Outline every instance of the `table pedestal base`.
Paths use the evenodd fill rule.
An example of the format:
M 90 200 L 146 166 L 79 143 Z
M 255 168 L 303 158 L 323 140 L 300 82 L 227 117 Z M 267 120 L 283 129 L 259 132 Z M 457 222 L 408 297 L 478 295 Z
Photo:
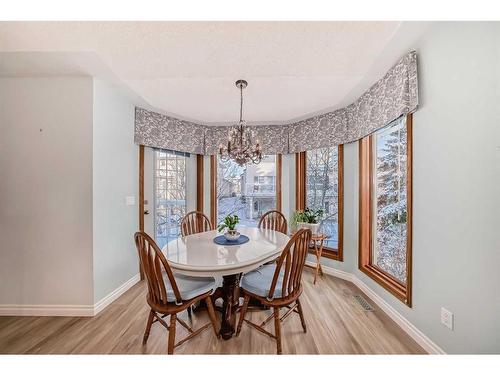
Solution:
M 221 327 L 219 332 L 223 339 L 228 340 L 234 335 L 236 328 L 236 315 L 240 308 L 240 302 L 239 283 L 241 274 L 223 276 L 223 283 L 222 287 L 217 288 L 212 296 L 212 299 L 214 303 L 214 308 L 221 313 Z M 263 305 L 259 301 L 251 299 L 249 306 L 249 310 L 268 310 L 269 308 Z M 193 306 L 193 311 L 198 311 L 206 309 L 205 301 L 201 300 L 196 306 Z M 223 302 L 222 306 L 216 306 L 215 302 L 218 298 L 222 298 Z
M 227 340 L 231 338 L 235 332 L 236 322 L 236 315 L 239 305 L 239 282 L 241 274 L 223 276 L 222 294 L 223 301 L 220 333 L 223 339 Z

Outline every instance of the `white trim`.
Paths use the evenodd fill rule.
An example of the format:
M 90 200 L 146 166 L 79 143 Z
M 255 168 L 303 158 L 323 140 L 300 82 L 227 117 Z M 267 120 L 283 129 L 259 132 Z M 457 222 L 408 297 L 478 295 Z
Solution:
M 97 315 L 99 313 L 103 310 L 119 297 L 123 294 L 138 282 L 140 281 L 140 274 L 138 273 L 131 278 L 99 301 L 93 305 L 93 315 Z
M 94 305 L 23 305 L 5 304 L 0 306 L 0 316 L 94 316 Z
M 360 279 L 354 274 L 336 269 L 334 268 L 322 265 L 323 273 L 351 282 L 359 288 L 363 292 L 382 310 L 401 328 L 421 346 L 425 350 L 430 354 L 446 354 L 446 352 L 436 344 L 402 315 L 369 287 Z M 315 265 L 313 262 L 306 262 L 306 264 Z
M 93 305 L 18 305 L 10 304 L 0 305 L 0 316 L 75 316 L 90 317 L 95 316 L 133 286 L 140 280 L 140 274 L 136 274 L 130 279 L 121 285 L 102 299 Z

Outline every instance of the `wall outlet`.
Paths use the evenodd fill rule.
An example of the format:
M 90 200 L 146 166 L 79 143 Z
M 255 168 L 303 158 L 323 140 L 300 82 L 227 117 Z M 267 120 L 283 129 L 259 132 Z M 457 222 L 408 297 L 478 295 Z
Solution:
M 127 206 L 131 206 L 135 205 L 135 196 L 127 196 L 125 201 Z
M 454 322 L 454 317 L 453 313 L 446 309 L 442 307 L 441 310 L 441 323 L 451 330 L 453 330 Z

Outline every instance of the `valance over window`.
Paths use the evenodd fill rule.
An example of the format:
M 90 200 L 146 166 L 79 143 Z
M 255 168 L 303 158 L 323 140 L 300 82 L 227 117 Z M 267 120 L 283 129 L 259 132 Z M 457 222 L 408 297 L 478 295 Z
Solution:
M 376 83 L 358 99 L 350 105 L 341 109 L 291 124 L 289 130 L 289 153 L 294 153 L 319 148 L 354 142 L 383 127 L 399 117 L 413 112 L 418 106 L 418 91 L 417 76 L 416 53 L 410 52 L 388 71 L 384 77 Z
M 395 65 L 374 85 L 352 104 L 344 108 L 290 124 L 253 126 L 255 137 L 261 142 L 263 154 L 291 153 L 332 146 L 356 141 L 388 124 L 399 117 L 415 111 L 418 103 L 417 62 L 416 52 L 412 51 L 406 55 Z M 135 143 L 148 146 L 206 155 L 216 154 L 219 146 L 227 141 L 228 126 L 208 126 L 178 119 L 136 107 L 135 132 Z
M 205 136 L 206 126 L 191 122 L 178 119 L 141 108 L 136 108 L 135 119 L 135 143 L 138 144 L 151 147 L 198 154 L 205 154 Z

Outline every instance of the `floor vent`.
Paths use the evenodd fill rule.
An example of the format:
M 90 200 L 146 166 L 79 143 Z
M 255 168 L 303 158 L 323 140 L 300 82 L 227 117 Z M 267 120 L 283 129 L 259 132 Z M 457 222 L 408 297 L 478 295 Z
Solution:
M 359 295 L 354 295 L 354 297 L 357 301 L 363 308 L 366 311 L 374 311 L 374 308 L 367 302 L 363 296 Z

